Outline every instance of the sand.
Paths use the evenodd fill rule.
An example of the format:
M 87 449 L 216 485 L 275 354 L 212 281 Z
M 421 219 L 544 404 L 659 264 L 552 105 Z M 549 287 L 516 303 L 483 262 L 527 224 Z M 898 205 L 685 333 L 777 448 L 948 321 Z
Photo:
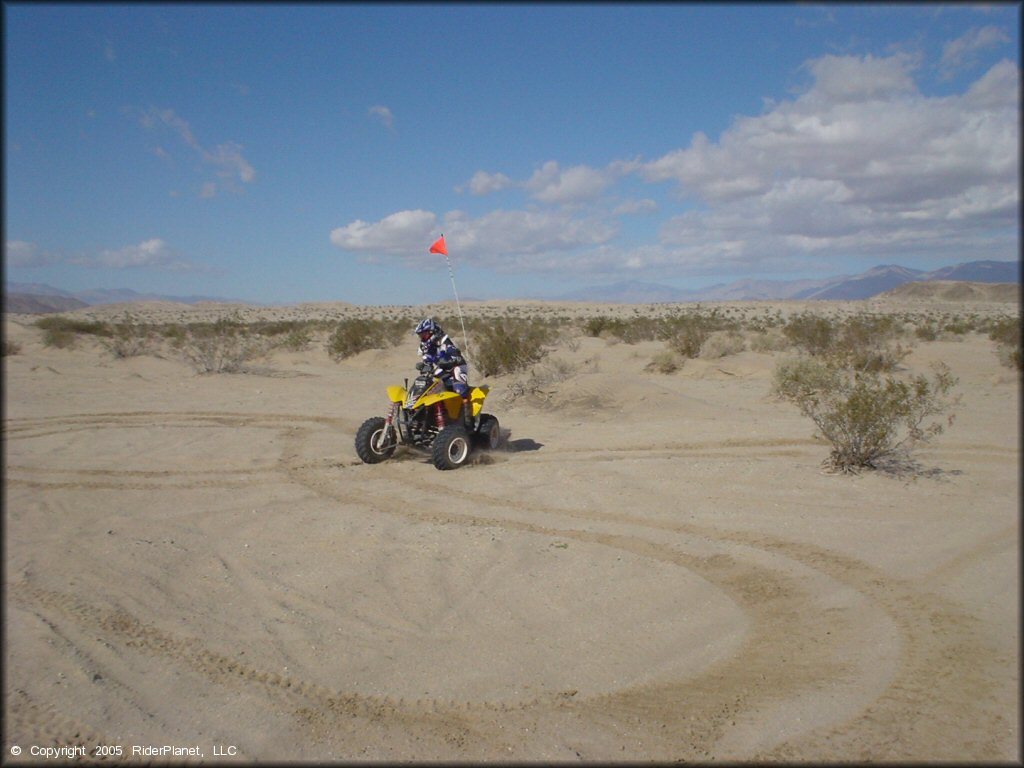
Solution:
M 962 398 L 953 427 L 916 452 L 919 473 L 839 475 L 821 469 L 829 448 L 795 407 L 769 395 L 777 353 L 744 352 L 713 360 L 691 360 L 672 375 L 645 369 L 662 345 L 576 337 L 550 353 L 573 373 L 530 397 L 510 398 L 514 376 L 492 377 L 487 410 L 499 418 L 505 442 L 457 471 L 439 472 L 423 454 L 402 449 L 383 465 L 363 465 L 352 448 L 361 421 L 386 409 L 385 387 L 414 374 L 415 342 L 333 363 L 319 344 L 303 352 L 275 352 L 248 373 L 200 375 L 174 356 L 116 359 L 91 340 L 69 350 L 46 347 L 30 316 L 5 316 L 4 334 L 22 348 L 4 359 L 5 542 L 4 755 L 13 765 L 42 748 L 116 746 L 139 762 L 366 761 L 1020 761 L 1019 375 L 999 364 L 992 341 L 981 335 L 917 344 L 904 364 L 914 372 L 942 359 L 958 378 Z M 246 317 L 328 317 L 369 310 L 338 304 L 269 309 L 165 306 L 80 309 L 74 316 L 192 318 L 233 311 Z M 614 308 L 530 305 L 528 312 L 604 312 Z M 1017 311 L 1016 306 L 950 304 L 942 311 Z M 829 303 L 830 311 L 860 311 L 865 302 Z M 482 314 L 508 309 L 492 301 L 468 307 Z M 783 301 L 781 313 L 805 309 Z

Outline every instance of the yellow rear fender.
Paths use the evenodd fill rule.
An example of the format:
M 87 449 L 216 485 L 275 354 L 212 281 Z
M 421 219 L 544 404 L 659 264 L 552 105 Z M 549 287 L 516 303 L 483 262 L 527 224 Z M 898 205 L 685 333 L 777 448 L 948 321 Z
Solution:
M 484 400 L 489 391 L 489 386 L 485 385 L 474 387 L 471 391 L 470 398 L 472 409 L 472 414 L 475 418 L 482 410 Z

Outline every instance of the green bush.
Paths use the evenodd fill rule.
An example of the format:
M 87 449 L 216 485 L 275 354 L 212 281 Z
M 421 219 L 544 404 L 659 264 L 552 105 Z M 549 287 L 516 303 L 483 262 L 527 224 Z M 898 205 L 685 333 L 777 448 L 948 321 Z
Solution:
M 809 312 L 805 312 L 790 319 L 782 330 L 795 347 L 813 356 L 827 360 L 839 367 L 868 372 L 893 371 L 910 351 L 893 342 L 902 329 L 894 318 L 887 316 L 860 314 L 849 317 L 838 323 Z
M 339 321 L 334 330 L 329 336 L 326 343 L 326 349 L 331 359 L 338 361 L 370 349 L 383 349 L 390 345 L 390 341 L 387 337 L 384 323 L 361 318 L 352 318 Z
M 546 345 L 551 344 L 556 336 L 555 329 L 543 321 L 505 317 L 488 324 L 476 331 L 472 353 L 473 363 L 483 377 L 520 371 L 541 360 L 547 353 Z
M 666 374 L 671 374 L 681 369 L 685 363 L 684 359 L 674 352 L 670 350 L 663 350 L 655 355 L 651 362 L 646 366 L 646 370 Z
M 922 341 L 935 341 L 938 337 L 938 330 L 934 324 L 926 321 L 919 325 L 915 329 L 915 336 Z
M 789 342 L 785 335 L 777 328 L 768 328 L 764 330 L 758 330 L 752 333 L 748 339 L 748 343 L 751 350 L 757 352 L 772 352 L 781 351 L 785 349 L 789 346 Z
M 1019 318 L 1008 317 L 1010 318 L 1001 318 L 989 324 L 989 338 L 997 343 L 997 354 L 1002 364 L 1017 370 L 1022 370 L 1022 357 L 1021 324 Z
M 849 317 L 841 324 L 839 332 L 832 345 L 825 355 L 840 365 L 857 371 L 874 372 L 887 372 L 894 371 L 898 365 L 909 353 L 909 349 L 904 348 L 893 339 L 902 331 L 895 319 L 890 316 L 882 316 L 861 314 Z
M 90 321 L 55 315 L 41 318 L 33 323 L 38 327 L 44 330 L 60 333 L 91 335 L 103 337 L 109 337 L 113 334 L 109 324 L 98 321 Z
M 249 335 L 247 326 L 236 318 L 222 318 L 213 323 L 195 323 L 189 325 L 187 334 L 180 347 L 181 353 L 198 373 L 233 373 L 242 370 L 246 362 L 265 352 L 265 344 Z
M 706 319 L 698 315 L 676 317 L 669 325 L 667 329 L 667 339 L 668 349 L 683 358 L 695 358 L 699 357 L 701 349 L 710 334 L 712 329 Z
M 56 315 L 40 318 L 33 324 L 44 330 L 43 341 L 44 346 L 64 349 L 75 347 L 78 335 L 91 335 L 101 337 L 110 337 L 112 332 L 109 326 L 105 323 L 94 321 L 89 321 Z
M 709 334 L 701 346 L 699 356 L 705 359 L 714 359 L 736 354 L 744 351 L 746 344 L 744 337 L 737 331 L 715 331 Z
M 154 344 L 152 331 L 149 327 L 135 323 L 129 319 L 114 325 L 109 339 L 103 341 L 104 345 L 113 356 L 120 359 L 148 354 L 153 351 Z
M 942 423 L 933 419 L 949 411 L 960 399 L 948 397 L 957 382 L 944 364 L 936 364 L 934 378 L 918 375 L 906 380 L 881 376 L 876 372 L 857 372 L 817 359 L 804 357 L 781 362 L 776 368 L 773 389 L 777 395 L 796 404 L 802 414 L 810 418 L 833 448 L 825 464 L 832 469 L 844 472 L 856 472 L 864 468 L 883 468 L 893 465 L 917 443 L 926 441 L 943 431 Z M 946 423 L 953 423 L 951 414 Z
M 804 312 L 789 319 L 783 327 L 783 332 L 793 345 L 812 355 L 819 356 L 825 354 L 830 348 L 836 333 L 833 323 L 827 319 L 809 312 Z

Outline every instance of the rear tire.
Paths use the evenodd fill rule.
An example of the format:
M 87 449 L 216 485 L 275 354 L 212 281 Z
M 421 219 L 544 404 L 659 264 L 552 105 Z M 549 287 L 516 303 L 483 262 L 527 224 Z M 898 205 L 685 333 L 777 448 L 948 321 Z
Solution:
M 379 463 L 387 459 L 394 453 L 396 446 L 393 430 L 389 439 L 382 449 L 378 449 L 376 445 L 387 421 L 382 417 L 371 417 L 362 424 L 357 432 L 355 439 L 355 448 L 358 456 L 364 463 L 371 464 Z
M 437 469 L 442 470 L 454 469 L 466 463 L 471 451 L 471 443 L 468 433 L 462 425 L 454 424 L 445 427 L 440 431 L 433 442 L 432 451 L 432 457 L 433 463 Z
M 500 432 L 498 420 L 493 415 L 483 414 L 480 418 L 480 424 L 476 439 L 477 444 L 483 449 L 488 450 L 493 450 L 498 447 L 500 440 Z

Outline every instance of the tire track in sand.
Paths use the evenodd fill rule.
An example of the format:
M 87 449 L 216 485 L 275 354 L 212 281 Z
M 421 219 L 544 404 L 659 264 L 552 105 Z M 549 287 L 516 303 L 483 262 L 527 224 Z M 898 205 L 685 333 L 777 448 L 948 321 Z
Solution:
M 5 426 L 5 440 L 112 426 L 152 426 L 154 418 L 178 426 L 256 426 L 279 429 L 287 444 L 275 466 L 247 472 L 278 472 L 323 497 L 387 514 L 443 525 L 488 526 L 560 539 L 571 539 L 631 553 L 693 571 L 721 589 L 751 617 L 751 633 L 735 654 L 691 679 L 658 682 L 581 699 L 569 691 L 525 703 L 392 700 L 339 691 L 246 665 L 229 655 L 205 648 L 198 639 L 177 637 L 146 624 L 122 610 L 98 608 L 75 596 L 20 582 L 8 593 L 18 602 L 48 616 L 100 631 L 124 647 L 195 671 L 218 685 L 256 687 L 271 701 L 282 702 L 325 743 L 341 743 L 357 734 L 357 723 L 372 723 L 378 744 L 390 742 L 400 755 L 403 744 L 422 756 L 509 757 L 501 746 L 531 754 L 531 745 L 571 747 L 576 733 L 593 738 L 593 726 L 605 726 L 606 742 L 593 747 L 606 759 L 620 742 L 626 755 L 655 759 L 707 759 L 733 756 L 781 759 L 842 755 L 848 759 L 939 759 L 953 756 L 998 757 L 1007 722 L 987 704 L 994 677 L 1008 662 L 987 651 L 978 622 L 949 601 L 852 558 L 816 546 L 777 537 L 618 513 L 523 504 L 488 494 L 468 494 L 485 513 L 455 513 L 438 507 L 412 510 L 371 473 L 381 468 L 354 467 L 341 490 L 335 462 L 301 460 L 309 429 L 296 426 L 339 428 L 339 447 L 349 436 L 340 421 L 315 417 L 205 413 L 138 413 L 16 420 Z M 807 610 L 808 593 L 799 566 L 848 586 L 880 609 L 898 630 L 899 643 L 879 651 L 896 655 L 896 669 L 885 689 L 857 713 L 771 742 L 750 737 L 750 722 L 805 692 L 848 682 L 858 673 L 841 656 L 842 644 L 820 633 L 827 625 L 837 637 L 855 630 L 856 613 L 839 609 L 817 614 Z M 702 556 L 686 551 L 687 536 L 731 547 L 730 553 Z M 932 701 L 983 701 L 981 706 L 966 705 L 936 720 Z M 436 493 L 435 483 L 390 474 L 388 480 Z M 747 441 L 723 448 L 765 452 L 766 443 Z M 699 451 L 714 447 L 679 444 L 654 451 Z M 40 705 L 18 697 L 24 712 L 42 712 Z M 528 513 L 552 519 L 546 524 L 514 517 Z M 593 524 L 624 526 L 628 532 L 595 530 Z M 129 469 L 122 479 L 150 477 Z M 112 484 L 124 473 L 109 471 Z M 640 447 L 625 454 L 643 457 Z
M 754 619 L 752 636 L 733 658 L 696 680 L 659 684 L 610 694 L 585 702 L 561 702 L 562 707 L 599 714 L 613 722 L 642 711 L 637 727 L 654 744 L 659 731 L 671 729 L 688 734 L 682 742 L 696 748 L 696 756 L 716 755 L 709 745 L 738 750 L 737 755 L 782 759 L 841 754 L 850 759 L 940 759 L 952 756 L 999 757 L 1010 725 L 1005 715 L 991 704 L 995 682 L 1010 663 L 987 642 L 981 623 L 952 601 L 854 558 L 823 547 L 773 536 L 632 515 L 520 503 L 505 497 L 460 490 L 460 498 L 491 514 L 455 514 L 446 509 L 408 509 L 404 498 L 446 498 L 449 489 L 425 479 L 389 476 L 404 486 L 393 492 L 388 482 L 374 484 L 373 494 L 354 490 L 350 472 L 341 495 L 332 486 L 332 480 L 292 466 L 292 478 L 322 495 L 365 505 L 375 511 L 438 524 L 483 525 L 601 544 L 690 569 L 724 590 Z M 618 525 L 701 538 L 757 551 L 811 569 L 850 588 L 881 610 L 898 630 L 898 641 L 888 649 L 896 659 L 895 670 L 884 689 L 862 709 L 825 724 L 801 730 L 775 744 L 750 734 L 726 734 L 724 725 L 791 693 L 841 684 L 849 668 L 837 657 L 843 622 L 834 609 L 823 615 L 802 610 L 809 594 L 782 572 L 732 556 L 694 557 L 642 536 L 598 532 L 588 528 L 547 525 L 492 514 L 498 509 L 536 518 L 538 511 L 554 519 Z M 799 673 L 779 660 L 799 648 Z M 684 720 L 671 716 L 672 709 L 690 712 Z M 740 441 L 762 450 L 762 441 Z M 822 635 L 824 625 L 839 631 Z M 950 701 L 963 702 L 963 707 L 948 707 Z

